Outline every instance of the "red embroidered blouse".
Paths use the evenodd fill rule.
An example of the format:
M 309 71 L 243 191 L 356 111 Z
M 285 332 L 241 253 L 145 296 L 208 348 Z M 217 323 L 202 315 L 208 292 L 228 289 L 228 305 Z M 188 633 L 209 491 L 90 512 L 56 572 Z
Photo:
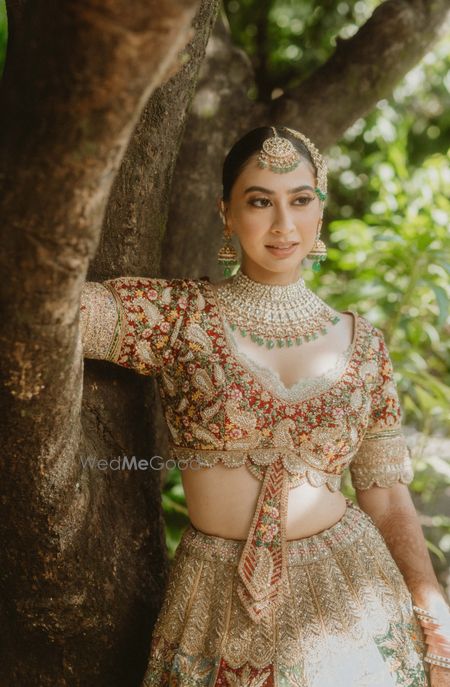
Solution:
M 343 472 L 348 466 L 353 486 L 367 490 L 373 483 L 386 488 L 398 481 L 410 483 L 413 477 L 412 464 L 401 425 L 402 416 L 390 358 L 382 332 L 355 312 L 355 335 L 347 357 L 340 369 L 312 380 L 290 394 L 281 392 L 281 388 L 268 384 L 237 356 L 231 345 L 227 327 L 211 285 L 206 280 L 121 277 L 100 283 L 88 281 L 83 288 L 81 306 L 81 329 L 85 357 L 109 360 L 144 375 L 155 375 L 170 439 L 171 456 L 176 459 L 198 459 L 202 466 L 212 466 L 221 461 L 230 468 L 245 465 L 262 483 L 258 501 L 238 568 L 240 577 L 239 595 L 251 618 L 256 622 L 279 602 L 282 579 L 286 572 L 286 522 L 288 489 L 307 480 L 313 486 L 326 485 L 332 491 L 339 489 Z

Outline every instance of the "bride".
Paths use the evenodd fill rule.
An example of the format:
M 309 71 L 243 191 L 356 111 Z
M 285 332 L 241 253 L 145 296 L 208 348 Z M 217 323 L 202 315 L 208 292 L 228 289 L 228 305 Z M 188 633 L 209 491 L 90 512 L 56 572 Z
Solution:
M 414 475 L 401 424 L 401 413 L 392 364 L 382 332 L 356 311 L 337 312 L 307 286 L 302 276 L 302 258 L 311 258 L 316 272 L 327 253 L 319 234 L 327 191 L 326 161 L 305 135 L 285 127 L 258 127 L 235 142 L 223 165 L 223 194 L 219 208 L 224 224 L 224 244 L 217 257 L 227 279 L 213 285 L 208 279 L 125 277 L 84 284 L 81 307 L 84 356 L 108 360 L 145 375 L 156 375 L 173 457 L 179 462 L 190 520 L 176 551 L 162 607 L 153 634 L 143 685 L 221 685 L 329 687 L 450 686 L 450 612 L 434 573 L 408 487 Z M 348 467 L 358 503 L 346 498 L 340 490 L 342 474 Z M 230 236 L 238 238 L 242 257 L 236 272 L 237 255 Z

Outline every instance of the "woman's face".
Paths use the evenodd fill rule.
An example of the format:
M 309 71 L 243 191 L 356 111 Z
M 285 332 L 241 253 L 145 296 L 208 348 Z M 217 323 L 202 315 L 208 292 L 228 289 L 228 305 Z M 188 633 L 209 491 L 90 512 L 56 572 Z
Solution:
M 287 173 L 277 173 L 258 167 L 256 155 L 250 159 L 233 185 L 229 202 L 222 205 L 229 229 L 238 237 L 242 252 L 241 270 L 251 278 L 266 283 L 287 284 L 296 281 L 299 277 L 302 260 L 313 247 L 322 211 L 322 204 L 314 191 L 315 179 L 312 167 L 303 157 L 297 169 Z M 292 249 L 285 252 L 271 250 L 268 246 L 296 243 Z

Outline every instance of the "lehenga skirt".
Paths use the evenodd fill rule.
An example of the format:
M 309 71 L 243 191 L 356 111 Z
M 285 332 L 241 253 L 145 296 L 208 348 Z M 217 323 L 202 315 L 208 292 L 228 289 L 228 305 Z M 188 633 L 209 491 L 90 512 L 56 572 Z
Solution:
M 412 599 L 403 577 L 374 521 L 358 506 L 347 499 L 347 508 L 342 518 L 333 526 L 312 536 L 288 541 L 288 574 L 281 603 L 266 618 L 255 624 L 245 611 L 236 592 L 237 568 L 244 541 L 224 538 L 203 533 L 190 524 L 183 534 L 170 570 L 164 601 L 153 632 L 149 661 L 142 686 L 199 687 L 394 687 L 430 687 L 428 667 L 423 660 L 426 647 L 421 628 L 412 608 Z

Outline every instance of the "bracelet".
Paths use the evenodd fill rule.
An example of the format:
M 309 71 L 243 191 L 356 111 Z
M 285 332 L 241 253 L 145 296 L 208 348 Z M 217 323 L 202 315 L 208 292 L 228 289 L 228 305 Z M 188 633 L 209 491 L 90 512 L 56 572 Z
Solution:
M 413 610 L 422 614 L 427 615 L 433 617 L 430 611 L 421 608 L 415 605 L 413 605 Z
M 442 625 L 434 615 L 429 612 L 429 611 L 413 605 L 413 609 L 420 621 L 432 622 L 442 628 Z
M 413 605 L 413 609 L 416 613 L 421 619 L 432 620 L 436 620 L 435 616 L 428 611 L 417 606 Z
M 450 658 L 446 657 L 443 657 L 433 653 L 429 653 L 424 657 L 424 661 L 431 664 L 450 669 Z

